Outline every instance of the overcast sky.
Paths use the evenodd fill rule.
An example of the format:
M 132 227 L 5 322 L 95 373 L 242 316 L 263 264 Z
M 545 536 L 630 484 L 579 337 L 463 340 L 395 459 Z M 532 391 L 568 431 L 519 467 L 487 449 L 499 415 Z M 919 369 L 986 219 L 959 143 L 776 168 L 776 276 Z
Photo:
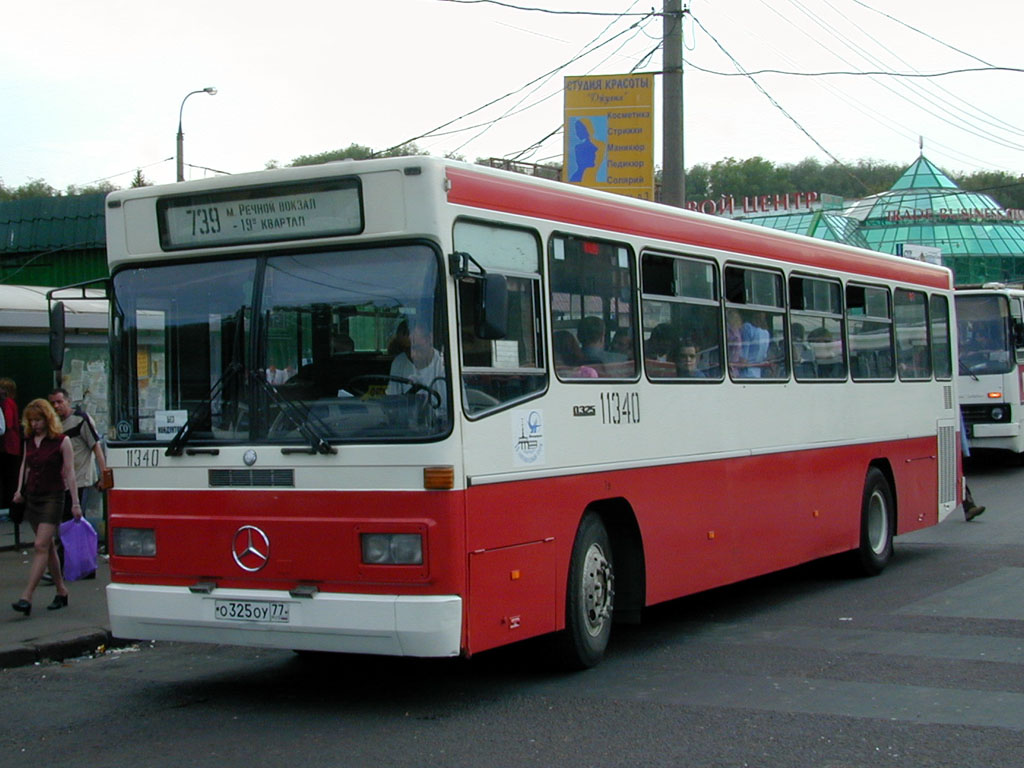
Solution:
M 193 94 L 184 109 L 186 178 L 249 171 L 357 143 L 383 149 L 412 138 L 434 155 L 456 152 L 468 158 L 516 156 L 562 124 L 562 76 L 660 70 L 661 17 L 643 17 L 661 0 L 512 0 L 506 3 L 429 0 L 298 0 L 270 3 L 229 0 L 58 0 L 5 4 L 0 62 L 0 178 L 8 188 L 41 178 L 59 190 L 104 181 L 128 187 L 136 168 L 156 184 L 175 181 L 175 138 L 182 99 L 191 91 L 215 85 L 218 95 Z M 868 159 L 909 166 L 923 137 L 925 155 L 949 172 L 995 170 L 1024 174 L 1024 73 L 992 68 L 1023 68 L 1024 1 L 976 0 L 691 0 L 685 28 L 685 165 L 761 156 L 780 165 L 813 156 L 824 162 Z M 737 73 L 737 65 L 747 72 L 765 69 L 804 73 L 880 71 L 929 74 L 967 69 L 986 70 L 926 78 L 759 74 L 753 79 L 714 73 Z M 560 132 L 521 158 L 536 162 L 561 160 Z M 510 6 L 605 12 L 607 16 L 552 14 Z M 438 134 L 418 138 L 468 113 Z

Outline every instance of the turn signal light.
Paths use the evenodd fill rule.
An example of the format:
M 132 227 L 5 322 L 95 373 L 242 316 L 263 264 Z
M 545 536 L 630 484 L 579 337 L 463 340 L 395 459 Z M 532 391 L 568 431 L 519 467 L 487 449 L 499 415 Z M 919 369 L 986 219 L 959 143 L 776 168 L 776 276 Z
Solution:
M 1002 397 L 1002 392 L 989 392 L 987 393 L 987 397 L 991 399 L 1001 399 Z
M 454 486 L 454 466 L 424 467 L 424 488 L 430 490 L 451 490 Z

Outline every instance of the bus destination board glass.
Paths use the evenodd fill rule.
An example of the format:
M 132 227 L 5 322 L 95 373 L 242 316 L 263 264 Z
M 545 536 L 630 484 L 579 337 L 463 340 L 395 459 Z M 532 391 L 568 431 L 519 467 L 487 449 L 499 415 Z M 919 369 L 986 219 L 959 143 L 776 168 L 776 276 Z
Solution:
M 157 201 L 161 247 L 165 250 L 174 250 L 353 234 L 359 233 L 363 227 L 363 215 L 359 182 L 354 178 L 307 184 L 243 188 L 222 192 L 166 197 Z

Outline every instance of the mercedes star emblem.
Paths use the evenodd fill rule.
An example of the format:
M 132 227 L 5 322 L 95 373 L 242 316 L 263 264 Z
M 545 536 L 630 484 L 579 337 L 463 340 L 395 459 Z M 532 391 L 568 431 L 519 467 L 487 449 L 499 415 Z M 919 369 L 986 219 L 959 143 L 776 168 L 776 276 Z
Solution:
M 232 553 L 234 560 L 239 567 L 248 572 L 256 572 L 263 568 L 269 560 L 270 549 L 268 536 L 259 528 L 255 526 L 247 525 L 239 528 L 234 535 L 232 547 Z

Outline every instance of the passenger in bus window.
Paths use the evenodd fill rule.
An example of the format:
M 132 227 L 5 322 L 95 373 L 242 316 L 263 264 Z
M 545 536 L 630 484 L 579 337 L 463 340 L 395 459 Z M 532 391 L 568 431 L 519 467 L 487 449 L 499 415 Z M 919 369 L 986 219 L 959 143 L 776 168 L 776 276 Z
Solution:
M 743 341 L 743 356 L 748 364 L 741 376 L 755 378 L 761 378 L 765 376 L 771 335 L 767 327 L 767 321 L 764 312 L 757 312 L 751 314 L 741 327 L 741 337 Z
M 816 374 L 814 351 L 806 340 L 805 329 L 801 323 L 793 323 L 791 327 L 793 364 L 796 376 L 800 379 L 815 378 Z
M 569 330 L 560 330 L 553 333 L 553 349 L 556 368 L 556 372 L 560 378 L 598 378 L 598 372 L 592 367 L 583 364 L 583 353 L 579 343 L 574 335 Z
M 735 378 L 743 376 L 745 359 L 742 332 L 743 321 L 739 311 L 731 308 L 727 313 L 727 351 L 730 375 Z
M 662 323 L 653 328 L 644 346 L 645 363 L 650 377 L 655 378 L 667 378 L 676 376 L 675 356 L 678 352 L 678 339 L 675 331 L 669 323 Z
M 622 362 L 626 360 L 625 356 L 605 349 L 606 337 L 606 329 L 604 321 L 598 316 L 587 316 L 580 320 L 577 330 L 577 337 L 582 349 L 584 363 L 590 365 L 603 365 L 607 363 Z M 600 374 L 601 369 L 597 369 Z
M 331 340 L 331 355 L 349 354 L 355 351 L 355 343 L 350 335 L 342 333 L 334 335 Z
M 611 345 L 611 353 L 622 355 L 623 360 L 632 360 L 634 357 L 634 352 L 633 335 L 631 330 L 627 328 L 621 328 L 615 332 Z
M 844 375 L 842 363 L 842 348 L 841 341 L 834 339 L 831 332 L 826 327 L 820 327 L 812 330 L 808 336 L 808 343 L 813 352 L 817 370 L 818 378 L 840 378 Z
M 677 376 L 683 378 L 705 378 L 705 373 L 698 367 L 698 347 L 693 341 L 687 340 L 680 345 L 675 361 Z

